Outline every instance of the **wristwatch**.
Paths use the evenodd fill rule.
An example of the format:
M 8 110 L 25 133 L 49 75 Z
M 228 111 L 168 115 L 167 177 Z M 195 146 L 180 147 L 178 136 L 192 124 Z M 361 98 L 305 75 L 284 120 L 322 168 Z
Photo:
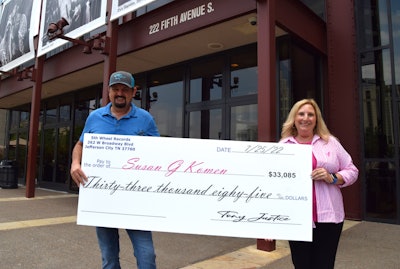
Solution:
M 331 173 L 332 180 L 334 180 L 329 184 L 336 184 L 338 180 L 338 179 L 335 173 Z

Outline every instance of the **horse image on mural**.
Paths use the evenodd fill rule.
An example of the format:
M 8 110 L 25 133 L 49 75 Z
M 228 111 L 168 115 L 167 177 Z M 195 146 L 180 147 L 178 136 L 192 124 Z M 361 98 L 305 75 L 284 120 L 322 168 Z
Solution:
M 3 11 L 1 15 L 0 26 L 0 60 L 1 66 L 3 66 L 18 58 L 26 53 L 30 51 L 29 44 L 29 27 L 33 0 L 14 0 L 12 1 L 4 2 Z

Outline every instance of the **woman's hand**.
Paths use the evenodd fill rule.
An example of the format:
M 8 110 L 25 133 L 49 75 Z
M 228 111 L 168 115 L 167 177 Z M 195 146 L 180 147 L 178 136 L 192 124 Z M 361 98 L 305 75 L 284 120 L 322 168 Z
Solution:
M 313 170 L 311 176 L 312 180 L 322 180 L 326 182 L 327 183 L 332 183 L 333 181 L 331 174 L 324 168 L 317 168 Z

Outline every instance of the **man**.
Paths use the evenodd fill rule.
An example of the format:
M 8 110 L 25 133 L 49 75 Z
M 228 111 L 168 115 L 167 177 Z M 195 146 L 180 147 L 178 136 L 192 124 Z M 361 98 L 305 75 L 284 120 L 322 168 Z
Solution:
M 72 178 L 78 186 L 86 183 L 87 177 L 81 168 L 81 163 L 83 144 L 83 138 L 85 133 L 94 133 L 109 134 L 128 135 L 159 136 L 158 128 L 149 112 L 137 107 L 131 102 L 136 92 L 134 85 L 134 78 L 130 73 L 123 71 L 114 72 L 110 77 L 109 86 L 109 104 L 92 112 L 87 119 L 79 141 L 75 145 L 72 154 L 71 174 Z M 118 229 L 114 228 L 95 227 L 102 256 L 102 268 L 107 269 L 120 269 L 119 256 L 119 236 Z M 155 255 L 151 231 L 146 231 L 130 230 L 126 229 L 132 243 L 134 250 L 134 256 L 136 257 L 138 269 L 156 269 Z

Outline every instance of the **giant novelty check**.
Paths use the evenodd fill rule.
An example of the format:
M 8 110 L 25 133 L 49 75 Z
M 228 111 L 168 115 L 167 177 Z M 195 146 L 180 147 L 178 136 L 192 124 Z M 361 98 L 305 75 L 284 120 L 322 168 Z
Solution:
M 135 229 L 168 232 L 252 238 L 270 238 L 286 240 L 312 241 L 312 182 L 310 178 L 312 163 L 311 146 L 273 143 L 179 138 L 86 134 L 84 138 L 82 162 L 82 168 L 88 177 L 87 183 L 80 188 L 77 218 L 77 224 L 83 225 Z

